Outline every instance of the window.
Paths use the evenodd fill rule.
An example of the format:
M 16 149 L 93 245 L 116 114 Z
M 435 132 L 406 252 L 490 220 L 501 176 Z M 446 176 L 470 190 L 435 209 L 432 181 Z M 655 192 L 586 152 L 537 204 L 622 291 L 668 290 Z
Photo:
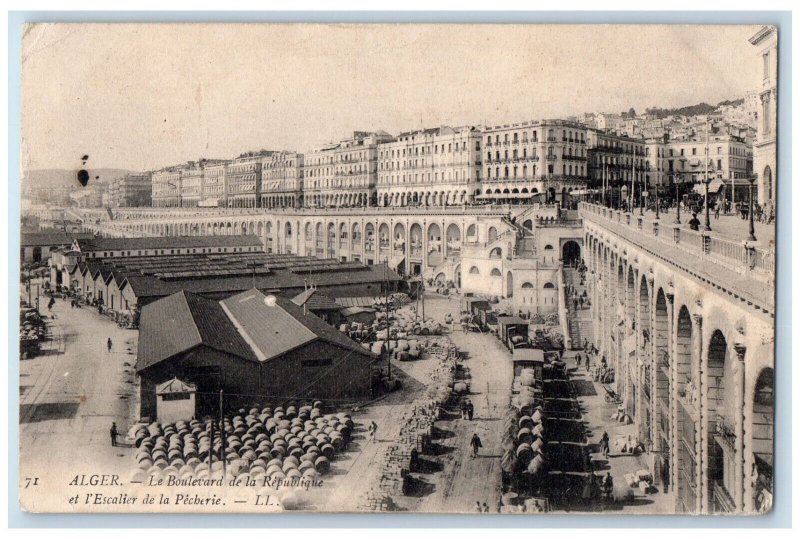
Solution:
M 480 274 L 479 270 L 476 266 L 472 266 L 469 271 L 469 273 L 474 275 L 478 275 Z
M 763 69 L 763 77 L 764 79 L 768 79 L 770 74 L 769 65 L 769 50 L 762 55 Z

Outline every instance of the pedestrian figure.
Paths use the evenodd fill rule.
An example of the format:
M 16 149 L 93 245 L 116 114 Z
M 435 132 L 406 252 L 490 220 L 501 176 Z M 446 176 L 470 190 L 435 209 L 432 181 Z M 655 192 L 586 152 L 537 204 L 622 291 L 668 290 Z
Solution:
M 489 511 L 489 507 L 487 503 L 485 501 L 482 506 L 483 508 L 483 513 L 488 513 Z
M 474 407 L 472 403 L 468 399 L 467 404 L 467 411 L 468 419 L 471 420 L 473 419 L 474 409 Z
M 604 432 L 601 438 L 600 442 L 601 448 L 603 455 L 607 457 L 610 450 L 609 447 L 609 436 L 607 432 Z
M 715 220 L 718 220 L 720 215 L 720 207 L 718 203 L 715 207 L 714 216 L 715 216 Z
M 112 425 L 110 429 L 111 444 L 113 448 L 114 447 L 118 445 L 116 440 L 118 435 L 118 432 L 117 427 L 115 422 L 112 422 Z
M 480 513 L 482 512 L 482 508 L 481 505 L 479 501 L 476 501 L 475 510 L 476 512 Z
M 613 494 L 613 480 L 609 471 L 604 479 L 603 486 L 604 491 L 607 498 L 611 499 Z
M 461 418 L 466 420 L 467 416 L 467 401 L 465 400 L 461 400 L 460 405 Z
M 576 353 L 575 360 L 576 358 L 576 369 L 579 368 L 580 368 L 582 359 L 580 353 Z
M 377 429 L 377 424 L 373 421 L 371 421 L 369 428 L 370 437 L 374 442 L 375 438 Z
M 590 364 L 589 359 L 587 356 L 586 363 L 586 371 L 587 373 L 590 372 Z
M 113 344 L 111 338 L 109 337 L 107 341 L 107 347 L 109 354 L 112 350 L 112 348 Z
M 670 476 L 670 472 L 669 461 L 668 459 L 664 461 L 662 468 L 662 481 L 663 485 L 664 493 L 667 494 L 669 490 Z
M 483 446 L 480 439 L 476 432 L 471 439 L 470 444 L 472 448 L 472 458 L 478 457 L 479 449 Z

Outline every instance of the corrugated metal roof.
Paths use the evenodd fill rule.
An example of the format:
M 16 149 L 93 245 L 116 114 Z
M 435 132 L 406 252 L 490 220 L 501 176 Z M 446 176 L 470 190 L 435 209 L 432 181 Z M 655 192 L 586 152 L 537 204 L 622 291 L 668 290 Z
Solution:
M 257 358 L 263 361 L 282 355 L 291 350 L 315 340 L 317 336 L 302 323 L 294 317 L 275 301 L 273 305 L 268 305 L 267 297 L 258 290 L 252 289 L 220 302 L 227 315 L 233 322 L 239 332 L 254 351 Z
M 219 303 L 187 292 L 182 291 L 143 307 L 140 319 L 137 370 L 144 369 L 202 344 L 223 352 L 254 361 L 256 356 L 236 330 Z
M 139 330 L 137 370 L 139 371 L 201 344 L 201 336 L 195 325 L 184 292 L 166 297 L 157 302 L 145 306 L 141 312 Z
M 74 239 L 88 239 L 93 238 L 93 233 L 72 233 L 68 234 L 62 231 L 60 232 L 43 232 L 21 233 L 21 247 L 52 246 L 70 246 Z
M 255 235 L 232 235 L 228 236 L 169 236 L 122 238 L 91 238 L 78 240 L 83 252 L 92 251 L 137 250 L 144 249 L 162 249 L 199 248 L 210 247 L 215 248 L 256 246 L 262 248 L 261 240 Z
M 375 297 L 365 296 L 361 296 L 359 297 L 340 297 L 335 299 L 335 302 L 339 305 L 345 307 L 370 307 L 374 305 L 375 301 Z

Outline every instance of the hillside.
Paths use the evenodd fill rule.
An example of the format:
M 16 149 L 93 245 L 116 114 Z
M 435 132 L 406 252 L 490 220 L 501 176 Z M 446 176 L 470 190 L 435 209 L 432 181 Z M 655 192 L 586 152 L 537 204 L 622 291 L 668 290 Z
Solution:
M 35 187 L 43 188 L 72 187 L 79 185 L 77 178 L 77 171 L 62 169 L 39 169 L 26 171 L 22 179 L 22 186 L 30 188 Z M 89 185 L 96 183 L 104 184 L 116 178 L 132 172 L 124 169 L 106 168 L 91 169 L 93 168 L 87 168 L 90 178 Z
M 724 100 L 715 105 L 711 105 L 704 102 L 698 104 L 677 108 L 666 109 L 654 107 L 652 108 L 647 108 L 645 112 L 659 118 L 663 118 L 672 115 L 691 116 L 708 114 L 713 112 L 722 106 L 738 106 L 744 104 L 744 98 L 734 100 Z

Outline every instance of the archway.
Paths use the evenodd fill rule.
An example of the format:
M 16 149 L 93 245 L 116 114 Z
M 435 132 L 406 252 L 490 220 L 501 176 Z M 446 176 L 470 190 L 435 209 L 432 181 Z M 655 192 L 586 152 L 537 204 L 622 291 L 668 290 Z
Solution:
M 723 437 L 728 433 L 735 433 L 735 423 L 742 418 L 732 414 L 734 408 L 724 403 L 734 402 L 731 358 L 727 341 L 722 331 L 716 330 L 712 333 L 708 348 L 708 370 L 706 380 L 707 406 L 710 430 L 715 430 L 721 433 Z M 735 510 L 733 495 L 736 489 L 735 478 L 736 457 L 733 450 L 725 444 L 720 445 L 718 436 L 708 436 L 708 468 L 706 472 L 708 479 L 708 498 L 713 501 L 712 511 L 717 512 L 731 512 Z
M 660 459 L 657 466 L 657 471 L 662 470 L 664 466 L 671 470 L 674 463 L 670 461 L 672 415 L 670 411 L 670 404 L 672 400 L 671 365 L 668 347 L 669 337 L 669 324 L 666 298 L 663 289 L 659 288 L 656 299 L 653 332 L 653 341 L 655 377 L 655 396 L 654 400 L 656 408 L 654 426 L 655 431 L 654 447 Z M 656 478 L 662 478 L 662 473 L 656 473 Z
M 773 185 L 772 172 L 770 166 L 766 166 L 763 172 L 763 179 L 764 199 L 762 203 L 773 199 Z
M 488 231 L 488 242 L 490 243 L 494 241 L 497 237 L 498 235 L 496 227 L 492 226 L 491 226 Z
M 446 234 L 446 250 L 447 256 L 455 255 L 461 252 L 461 229 L 455 224 L 451 224 L 447 227 Z
M 677 459 L 675 473 L 677 494 L 676 511 L 694 513 L 699 509 L 697 492 L 695 487 L 697 475 L 697 456 L 695 452 L 695 443 L 699 434 L 698 425 L 694 418 L 696 414 L 697 406 L 696 383 L 693 379 L 695 359 L 692 354 L 693 324 L 687 306 L 682 306 L 679 311 L 676 330 L 675 350 L 676 374 L 675 384 L 679 397 L 677 401 Z
M 639 430 L 641 439 L 652 440 L 652 418 L 651 399 L 652 389 L 651 385 L 652 363 L 652 354 L 650 308 L 650 293 L 646 278 L 643 274 L 640 280 L 638 299 L 638 315 L 637 329 L 642 338 L 643 350 L 639 351 L 642 361 L 639 370 L 639 389 L 640 415 Z
M 506 286 L 506 297 L 509 298 L 513 297 L 513 275 L 511 271 L 507 271 Z
M 581 249 L 578 243 L 572 239 L 564 243 L 562 247 L 562 258 L 564 266 L 577 266 L 577 265 L 581 259 Z
M 771 506 L 773 487 L 773 447 L 774 425 L 774 372 L 772 368 L 763 368 L 756 381 L 753 397 L 753 429 L 752 440 L 756 477 L 753 492 L 752 507 L 759 512 L 768 512 Z

